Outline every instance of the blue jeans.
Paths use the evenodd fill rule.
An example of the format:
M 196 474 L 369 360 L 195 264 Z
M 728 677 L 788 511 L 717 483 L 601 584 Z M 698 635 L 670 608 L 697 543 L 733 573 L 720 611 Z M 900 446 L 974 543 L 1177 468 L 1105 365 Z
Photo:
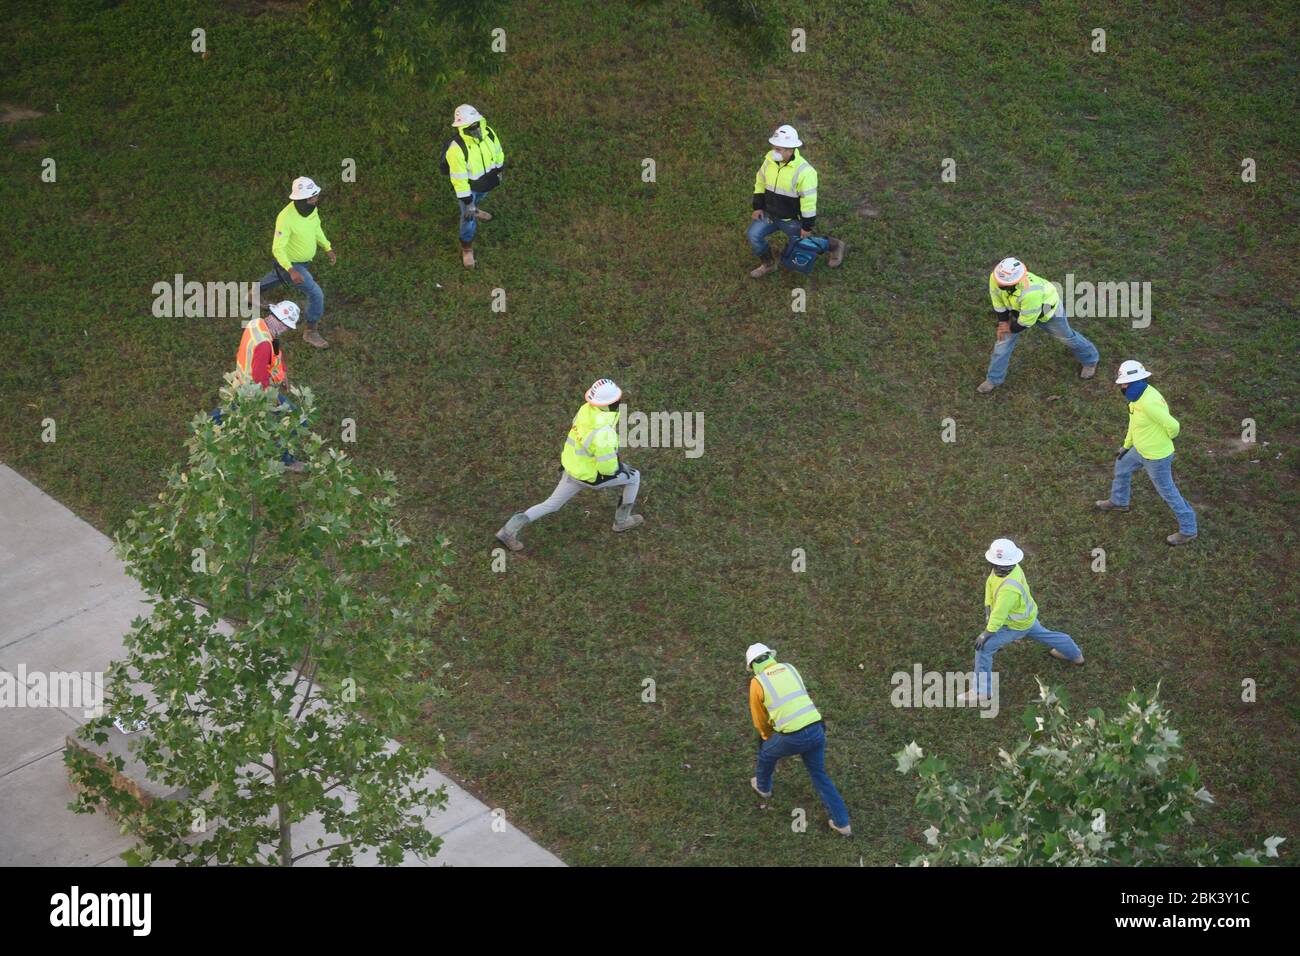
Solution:
M 460 226 L 459 239 L 464 242 L 471 242 L 477 233 L 478 221 L 476 217 L 471 217 L 467 222 L 464 218 L 465 200 L 460 200 Z M 479 206 L 488 193 L 472 192 L 471 194 L 473 205 Z
M 849 824 L 848 811 L 839 793 L 825 770 L 824 761 L 826 739 L 824 723 L 818 722 L 790 734 L 776 733 L 761 744 L 757 757 L 756 780 L 758 788 L 764 792 L 771 792 L 773 775 L 777 762 L 784 757 L 800 755 L 816 792 L 824 804 L 833 822 L 841 828 Z
M 755 255 L 762 257 L 770 249 L 766 238 L 776 231 L 783 231 L 790 240 L 798 239 L 801 231 L 801 220 L 795 219 L 774 220 L 766 216 L 757 220 L 752 220 L 747 231 L 747 238 Z
M 1099 360 L 1099 351 L 1086 337 L 1070 328 L 1062 300 L 1053 317 L 1045 322 L 1038 322 L 1035 327 L 1043 328 L 1070 348 L 1075 359 L 1082 365 L 1096 365 Z M 993 385 L 1000 385 L 1005 381 L 1011 356 L 1016 346 L 1017 340 L 1032 330 L 1010 335 L 1004 340 L 995 344 L 986 377 Z
M 1160 459 L 1151 460 L 1144 458 L 1135 448 L 1131 448 L 1115 462 L 1110 500 L 1116 505 L 1128 506 L 1130 498 L 1132 476 L 1138 469 L 1145 469 L 1153 485 L 1177 518 L 1180 532 L 1185 535 L 1197 535 L 1197 523 L 1195 513 L 1179 492 L 1172 478 L 1172 468 L 1173 454 Z
M 1015 630 L 1005 626 L 991 635 L 982 648 L 976 652 L 975 665 L 978 691 L 981 696 L 987 696 L 989 692 L 992 659 L 997 650 L 1024 637 L 1029 637 L 1041 642 L 1065 655 L 1070 661 L 1079 658 L 1082 652 L 1069 635 L 1049 630 L 1042 626 L 1037 620 L 1026 630 Z
M 324 302 L 324 296 L 323 291 L 309 270 L 308 263 L 296 262 L 292 266 L 299 271 L 303 278 L 302 284 L 292 287 L 301 289 L 308 295 L 308 308 L 306 314 L 306 321 L 309 328 L 315 328 L 323 316 Z M 260 287 L 262 291 L 280 284 L 284 281 L 274 269 L 260 280 Z
M 277 404 L 282 408 L 286 407 L 291 412 L 297 412 L 298 408 L 282 394 L 277 394 Z M 219 408 L 212 410 L 210 416 L 218 426 L 224 423 L 223 409 Z M 295 456 L 286 451 L 281 454 L 281 461 L 286 465 L 293 464 L 296 460 Z M 307 426 L 307 421 L 304 417 L 300 422 L 303 427 Z M 291 436 L 297 435 L 296 429 L 291 432 Z

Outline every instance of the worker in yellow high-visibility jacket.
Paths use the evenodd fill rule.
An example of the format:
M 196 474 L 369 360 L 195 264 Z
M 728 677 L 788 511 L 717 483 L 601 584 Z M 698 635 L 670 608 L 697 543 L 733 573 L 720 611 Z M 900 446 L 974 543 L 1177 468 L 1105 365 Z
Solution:
M 1012 353 L 1021 335 L 1035 326 L 1041 327 L 1065 345 L 1080 364 L 1079 378 L 1086 380 L 1093 378 L 1099 359 L 1098 350 L 1084 335 L 1071 328 L 1063 298 L 1052 283 L 1028 271 L 1024 263 L 1015 258 L 1005 258 L 995 266 L 988 279 L 988 288 L 996 323 L 996 338 L 986 377 L 975 389 L 979 394 L 989 394 L 1005 381 Z
M 643 516 L 631 514 L 640 484 L 640 473 L 620 461 L 617 428 L 619 411 L 610 409 L 622 400 L 623 390 L 610 379 L 602 378 L 593 383 L 585 395 L 586 402 L 575 416 L 561 452 L 561 477 L 552 495 L 545 501 L 513 515 L 495 537 L 513 551 L 523 550 L 518 535 L 529 523 L 560 508 L 581 491 L 590 488 L 624 488 L 611 530 L 622 533 L 643 524 Z
M 993 656 L 1001 647 L 1029 636 L 1049 647 L 1051 656 L 1078 665 L 1085 663 L 1082 652 L 1070 635 L 1049 630 L 1038 620 L 1038 606 L 1031 592 L 1024 572 L 1020 565 L 1025 553 L 1012 541 L 1004 538 L 992 542 L 984 557 L 993 568 L 986 580 L 984 605 L 987 615 L 985 627 L 975 640 L 975 685 L 956 699 L 959 704 L 974 704 L 991 697 L 991 668 Z
M 756 174 L 752 201 L 753 209 L 747 235 L 751 249 L 759 258 L 759 265 L 750 272 L 752 278 L 760 278 L 778 268 L 777 257 L 767 241 L 772 232 L 783 231 L 789 242 L 813 235 L 817 216 L 818 173 L 799 151 L 803 143 L 795 129 L 788 125 L 781 125 L 767 141 L 773 147 L 765 156 Z M 828 266 L 837 267 L 841 264 L 847 244 L 838 238 L 827 237 L 829 245 Z
M 502 145 L 496 133 L 472 105 L 463 104 L 455 110 L 453 124 L 456 134 L 443 147 L 442 170 L 447 175 L 460 206 L 460 238 L 463 264 L 467 269 L 476 266 L 472 245 L 479 221 L 490 221 L 493 217 L 479 207 L 490 191 L 500 184 L 505 158 Z
M 1099 510 L 1126 512 L 1129 507 L 1132 475 L 1139 469 L 1144 469 L 1158 492 L 1177 518 L 1179 530 L 1165 539 L 1171 547 L 1186 544 L 1198 537 L 1197 515 L 1180 493 L 1173 479 L 1174 438 L 1181 432 L 1179 422 L 1170 414 L 1166 399 L 1148 382 L 1151 374 L 1140 362 L 1129 360 L 1121 364 L 1116 382 L 1128 403 L 1129 424 L 1122 448 L 1116 457 L 1110 498 L 1095 502 Z
M 293 180 L 289 204 L 282 208 L 276 219 L 272 245 L 273 267 L 260 281 L 261 292 L 280 284 L 296 287 L 306 293 L 308 301 L 303 341 L 317 348 L 328 348 L 328 343 L 318 331 L 318 325 L 323 316 L 325 299 L 323 290 L 309 267 L 318 249 L 323 249 L 332 264 L 337 263 L 337 256 L 323 230 L 318 207 L 321 187 L 306 176 Z
M 798 671 L 793 665 L 776 661 L 774 650 L 761 643 L 754 643 L 746 651 L 746 668 L 750 673 L 749 704 L 752 721 L 761 738 L 755 772 L 750 781 L 752 789 L 765 799 L 772 796 L 773 775 L 778 761 L 784 757 L 800 754 L 813 786 L 827 809 L 830 828 L 845 836 L 851 835 L 849 816 L 845 803 L 825 769 L 826 732 L 823 718 L 813 702 Z

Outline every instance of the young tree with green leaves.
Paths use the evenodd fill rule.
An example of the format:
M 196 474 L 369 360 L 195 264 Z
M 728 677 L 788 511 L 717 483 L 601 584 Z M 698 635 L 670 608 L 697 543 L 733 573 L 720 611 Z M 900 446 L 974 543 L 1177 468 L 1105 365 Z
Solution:
M 256 385 L 236 386 L 228 375 L 221 424 L 206 414 L 193 419 L 187 467 L 172 467 L 157 501 L 134 514 L 117 537 L 117 551 L 151 598 L 152 614 L 135 621 L 125 640 L 126 657 L 110 666 L 106 713 L 81 729 L 81 737 L 103 743 L 113 719 L 146 728 L 131 743 L 133 755 L 164 794 L 179 790 L 179 799 L 141 799 L 113 785 L 113 773 L 90 753 L 69 747 L 67 763 L 79 793 L 72 809 L 89 813 L 106 804 L 141 842 L 126 855 L 129 863 L 171 860 L 187 864 L 292 864 L 324 852 L 330 864 L 350 864 L 358 850 L 372 848 L 382 864 L 396 865 L 408 851 L 430 857 L 441 843 L 423 826 L 427 814 L 445 806 L 446 793 L 419 785 L 435 754 L 390 743 L 410 728 L 425 701 L 442 693 L 413 663 L 429 656 L 435 614 L 453 595 L 436 577 L 451 555 L 445 539 L 419 554 L 400 527 L 394 474 L 367 472 L 311 430 L 317 413 L 310 389 L 293 389 L 296 411 Z M 294 841 L 294 825 L 318 814 L 329 837 L 304 847 Z M 281 460 L 286 450 L 309 466 L 301 475 L 288 472 Z
M 1193 846 L 1182 832 L 1196 825 L 1195 811 L 1214 801 L 1200 782 L 1198 767 L 1183 754 L 1181 738 L 1158 694 L 1131 692 L 1119 713 L 1109 717 L 1097 707 L 1082 721 L 1069 718 L 1063 696 L 1039 682 L 1040 700 L 1022 718 L 1030 735 L 1010 753 L 1001 749 L 991 778 L 967 783 L 956 779 L 941 758 L 926 755 L 914 741 L 895 755 L 900 773 L 918 775 L 921 787 L 915 803 L 930 825 L 924 832 L 926 843 L 910 861 L 912 865 L 1073 865 L 1224 864 L 1206 845 Z M 1264 857 L 1276 857 L 1282 837 L 1270 837 L 1260 849 L 1235 854 L 1230 862 L 1239 865 L 1259 865 Z

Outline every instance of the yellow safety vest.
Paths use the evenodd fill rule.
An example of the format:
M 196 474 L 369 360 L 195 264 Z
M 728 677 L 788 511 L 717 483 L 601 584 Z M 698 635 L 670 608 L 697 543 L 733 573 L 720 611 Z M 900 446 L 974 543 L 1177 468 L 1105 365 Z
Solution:
M 805 687 L 801 677 L 793 665 L 770 661 L 755 675 L 763 689 L 765 706 L 776 732 L 791 733 L 804 728 L 822 719 Z
M 990 610 L 986 630 L 994 632 L 1006 626 L 1014 630 L 1028 630 L 1037 619 L 1037 606 L 1030 592 L 1026 577 L 1021 567 L 1017 565 L 1008 575 L 999 577 L 996 573 L 991 573 L 986 581 L 986 607 Z M 1004 620 L 994 621 L 999 617 L 1005 616 Z

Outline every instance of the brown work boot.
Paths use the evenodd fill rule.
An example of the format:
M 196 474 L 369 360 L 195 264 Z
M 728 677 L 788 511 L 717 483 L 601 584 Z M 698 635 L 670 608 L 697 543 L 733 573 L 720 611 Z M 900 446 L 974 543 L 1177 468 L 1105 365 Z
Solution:
M 846 836 L 852 836 L 851 825 L 847 824 L 842 827 L 837 826 L 832 820 L 828 820 L 828 824 L 831 829 L 841 835 Z
M 1083 665 L 1084 659 L 1082 655 L 1077 659 L 1071 659 L 1055 648 L 1050 648 L 1049 651 L 1051 656 L 1060 660 L 1077 665 Z
M 828 266 L 832 268 L 838 267 L 842 263 L 847 245 L 844 241 L 834 238 L 829 238 L 829 253 Z
M 304 342 L 317 348 L 324 349 L 329 347 L 328 343 L 314 327 L 309 327 L 304 330 L 303 338 Z
M 476 209 L 474 213 L 476 220 L 485 222 L 490 221 L 494 218 L 491 214 L 480 209 Z
M 1095 501 L 1095 507 L 1104 512 L 1112 511 L 1125 512 L 1129 511 L 1129 506 L 1122 506 L 1115 503 L 1108 499 L 1104 500 Z
M 1197 536 L 1196 534 L 1186 535 L 1180 532 L 1177 532 L 1169 536 L 1166 539 L 1168 545 L 1177 546 L 1187 544 L 1195 540 Z
M 997 386 L 986 378 L 981 384 L 977 386 L 977 392 L 981 394 L 987 394 L 992 392 Z
M 1079 377 L 1085 380 L 1093 378 L 1097 367 L 1095 363 L 1091 365 L 1083 365 L 1080 370 Z
M 461 241 L 462 261 L 466 268 L 475 268 L 475 260 L 471 242 Z
M 749 273 L 750 277 L 757 279 L 769 273 L 777 270 L 778 266 L 775 252 L 769 247 L 760 258 L 759 265 Z

